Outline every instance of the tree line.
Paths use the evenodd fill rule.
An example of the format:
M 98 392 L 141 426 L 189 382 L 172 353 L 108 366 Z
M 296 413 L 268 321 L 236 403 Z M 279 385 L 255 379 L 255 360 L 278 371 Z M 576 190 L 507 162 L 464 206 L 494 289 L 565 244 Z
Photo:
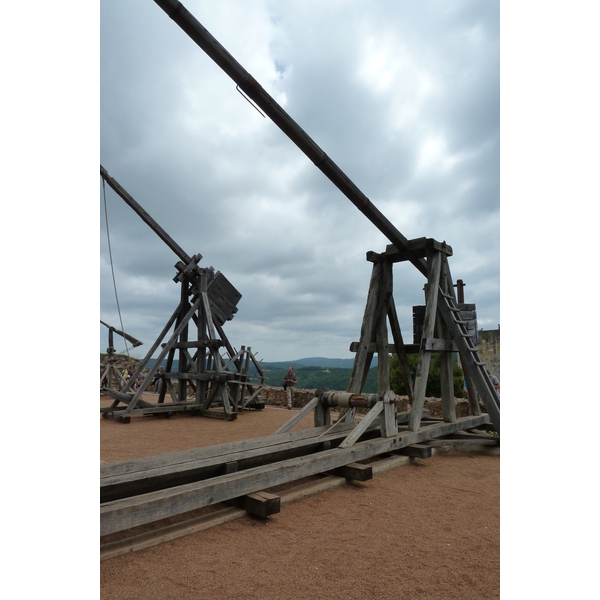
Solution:
M 323 388 L 342 391 L 346 390 L 350 381 L 352 370 L 347 368 L 325 368 L 317 366 L 308 366 L 293 369 L 298 379 L 297 387 L 301 389 L 312 389 Z M 441 398 L 440 365 L 440 354 L 432 354 L 425 396 Z M 390 355 L 390 384 L 394 392 L 398 395 L 407 395 L 406 384 L 401 374 L 397 355 Z M 282 381 L 287 369 L 278 365 L 263 364 L 261 366 L 267 378 L 266 385 L 277 387 L 282 385 Z M 456 360 L 453 369 L 454 396 L 458 398 L 466 397 L 463 388 L 464 374 Z M 369 370 L 363 392 L 366 393 L 377 393 L 377 367 L 373 367 Z M 418 355 L 408 355 L 409 366 L 413 382 L 415 377 L 418 360 Z

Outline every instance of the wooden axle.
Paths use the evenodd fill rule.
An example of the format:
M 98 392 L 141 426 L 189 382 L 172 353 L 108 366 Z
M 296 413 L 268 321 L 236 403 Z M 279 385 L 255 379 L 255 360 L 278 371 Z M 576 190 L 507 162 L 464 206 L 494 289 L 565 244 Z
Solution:
M 321 394 L 320 400 L 323 405 L 330 407 L 353 408 L 365 408 L 369 409 L 373 408 L 380 399 L 378 394 L 354 394 L 349 392 L 333 391 L 326 391 Z

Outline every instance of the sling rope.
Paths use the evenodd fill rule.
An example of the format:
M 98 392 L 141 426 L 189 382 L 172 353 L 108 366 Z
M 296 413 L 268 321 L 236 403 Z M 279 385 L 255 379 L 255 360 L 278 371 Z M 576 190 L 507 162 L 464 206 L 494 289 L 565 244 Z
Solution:
M 125 331 L 123 325 L 119 302 L 116 283 L 111 247 L 109 229 L 106 198 L 105 179 L 102 177 L 103 189 L 104 203 L 104 207 L 106 226 L 108 246 L 110 261 L 112 276 L 117 308 L 121 327 L 121 331 Z M 125 347 L 127 354 L 128 358 L 130 358 L 127 341 L 124 337 Z

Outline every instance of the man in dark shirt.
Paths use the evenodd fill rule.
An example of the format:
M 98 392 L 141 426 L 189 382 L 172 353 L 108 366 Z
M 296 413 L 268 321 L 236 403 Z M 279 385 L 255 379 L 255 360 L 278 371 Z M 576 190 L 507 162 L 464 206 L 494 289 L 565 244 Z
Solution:
M 291 409 L 292 407 L 293 396 L 294 388 L 297 382 L 297 375 L 293 372 L 293 368 L 291 365 L 288 370 L 283 379 L 284 386 L 286 394 L 287 404 L 288 409 Z

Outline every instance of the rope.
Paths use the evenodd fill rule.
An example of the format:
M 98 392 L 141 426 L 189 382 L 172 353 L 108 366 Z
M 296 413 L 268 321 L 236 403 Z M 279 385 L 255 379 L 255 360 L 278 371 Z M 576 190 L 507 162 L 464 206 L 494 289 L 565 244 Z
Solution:
M 125 331 L 123 325 L 119 302 L 116 283 L 111 247 L 109 229 L 106 197 L 105 180 L 106 179 L 102 178 L 103 187 L 104 205 L 108 246 L 111 268 L 114 289 L 120 324 L 121 326 L 121 331 Z M 128 358 L 130 358 L 127 341 L 124 337 L 125 349 L 127 353 Z

